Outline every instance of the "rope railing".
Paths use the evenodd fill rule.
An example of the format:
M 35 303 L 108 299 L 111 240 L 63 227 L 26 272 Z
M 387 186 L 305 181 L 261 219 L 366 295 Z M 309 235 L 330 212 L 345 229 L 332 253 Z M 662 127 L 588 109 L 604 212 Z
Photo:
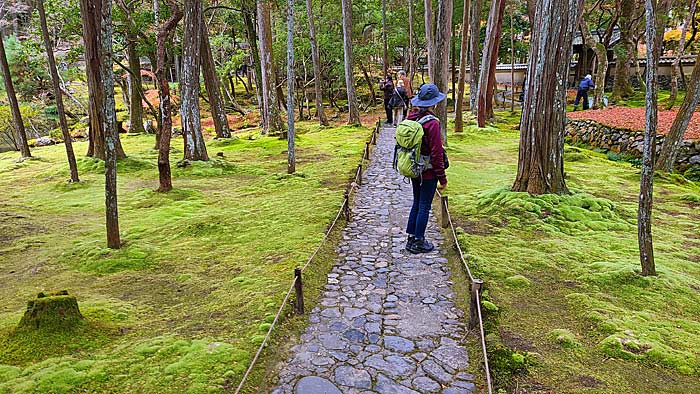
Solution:
M 295 301 L 293 305 L 294 312 L 297 314 L 304 314 L 303 290 L 302 273 L 311 264 L 325 244 L 340 218 L 344 214 L 346 221 L 350 221 L 350 203 L 352 194 L 362 182 L 363 168 L 366 161 L 369 161 L 371 153 L 371 146 L 376 145 L 378 136 L 381 130 L 381 121 L 378 120 L 369 139 L 365 144 L 363 155 L 352 182 L 348 186 L 344 194 L 344 199 L 335 218 L 330 225 L 318 246 L 306 262 L 302 268 L 295 268 L 294 273 L 294 277 L 286 294 L 263 340 L 259 346 L 250 364 L 235 391 L 235 394 L 239 394 L 243 388 L 253 369 L 263 352 L 268 342 L 277 323 L 281 317 L 284 310 L 293 292 L 295 292 Z
M 457 236 L 456 230 L 449 210 L 448 201 L 448 197 L 437 191 L 437 195 L 440 199 L 441 210 L 440 221 L 443 228 L 450 228 L 459 257 L 471 283 L 469 317 L 469 321 L 468 326 L 470 330 L 479 326 L 480 338 L 483 356 L 487 387 L 489 394 L 493 393 L 492 383 L 488 359 L 483 318 L 481 307 L 481 300 L 483 281 L 474 277 L 465 258 Z

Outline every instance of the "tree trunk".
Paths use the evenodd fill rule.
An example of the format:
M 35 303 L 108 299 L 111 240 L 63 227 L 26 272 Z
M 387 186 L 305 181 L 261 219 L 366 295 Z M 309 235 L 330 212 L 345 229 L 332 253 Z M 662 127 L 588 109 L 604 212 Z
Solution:
M 47 55 L 49 71 L 51 76 L 56 103 L 57 110 L 59 117 L 59 122 L 63 137 L 70 171 L 71 182 L 79 182 L 79 178 L 76 161 L 72 145 L 72 139 L 68 128 L 63 99 L 60 87 L 60 82 L 56 66 L 54 55 L 47 24 L 43 0 L 38 0 L 36 4 L 39 14 L 43 40 Z
M 96 1 L 80 0 L 87 69 L 88 88 L 90 93 L 90 107 L 93 111 L 90 119 L 93 135 L 102 137 L 102 146 L 95 144 L 95 155 L 100 153 L 104 156 L 105 166 L 105 192 L 107 243 L 109 248 L 119 249 L 121 245 L 119 231 L 117 197 L 117 171 L 118 127 L 116 119 L 114 92 L 114 82 L 112 46 L 113 29 L 112 24 L 112 5 L 111 0 L 102 0 Z M 104 148 L 102 152 L 96 149 L 99 147 Z
M 453 0 L 441 0 L 438 5 L 438 12 L 433 46 L 434 54 L 432 61 L 432 70 L 434 74 L 431 78 L 431 82 L 435 84 L 441 92 L 447 93 L 449 86 L 449 65 L 450 45 L 452 33 L 452 24 Z M 440 121 L 441 131 L 443 144 L 447 145 L 447 100 L 444 100 L 436 106 L 436 114 Z
M 263 114 L 263 134 L 276 134 L 282 131 L 283 125 L 277 100 L 274 66 L 272 43 L 272 37 L 270 13 L 270 0 L 257 0 L 257 15 L 261 72 L 261 85 Z
M 104 50 L 100 42 L 101 32 L 101 13 L 102 5 L 99 1 L 81 0 L 80 3 L 86 63 L 86 74 L 87 78 L 89 103 L 88 109 L 89 119 L 89 143 L 87 156 L 98 158 L 107 162 L 107 135 L 109 131 L 103 127 L 104 107 L 107 95 L 102 86 L 103 61 L 101 57 Z M 114 145 L 108 149 L 114 149 L 117 159 L 126 157 L 119 138 L 118 133 L 110 138 Z M 112 70 L 112 54 L 110 53 L 109 69 Z
M 185 1 L 184 8 L 182 53 L 183 63 L 180 85 L 181 94 L 181 117 L 184 146 L 184 159 L 195 161 L 208 161 L 209 159 L 201 129 L 201 124 L 199 103 L 200 87 L 199 82 L 201 59 L 202 25 L 202 4 L 200 0 Z
M 665 137 L 657 163 L 657 169 L 661 171 L 670 172 L 673 170 L 683 139 L 683 137 L 694 112 L 700 100 L 700 52 L 697 56 L 691 77 L 686 88 L 686 95 L 679 109 L 669 132 Z
M 465 91 L 466 79 L 466 65 L 470 30 L 469 21 L 470 0 L 464 0 L 463 5 L 462 32 L 461 36 L 460 49 L 459 74 L 459 80 L 457 86 L 456 111 L 455 118 L 455 132 L 463 132 L 463 103 Z
M 615 47 L 616 61 L 615 73 L 611 101 L 616 102 L 624 98 L 631 96 L 634 92 L 629 82 L 632 57 L 637 58 L 637 53 L 632 38 L 634 27 L 636 23 L 634 20 L 635 0 L 620 0 L 620 16 L 619 20 L 620 30 L 620 43 Z
M 510 40 L 511 62 L 511 68 L 510 72 L 511 76 L 511 113 L 515 112 L 514 111 L 515 95 L 516 89 L 515 90 L 514 70 L 515 61 L 514 30 L 514 19 L 513 21 L 514 13 L 514 8 L 515 4 L 511 1 L 509 18 L 510 20 Z
M 365 66 L 363 62 L 358 62 L 359 67 L 362 72 L 369 89 L 371 98 L 369 105 L 373 106 L 376 102 L 376 94 L 374 84 L 371 78 L 370 74 L 368 70 Z
M 647 51 L 646 57 L 647 61 L 645 73 L 646 85 L 646 108 L 644 142 L 642 157 L 642 163 L 638 212 L 638 240 L 642 270 L 641 274 L 645 276 L 656 275 L 653 246 L 652 230 L 653 182 L 656 154 L 656 143 L 658 107 L 657 76 L 665 23 L 667 19 L 668 9 L 673 0 L 645 0 Z
M 228 120 L 221 93 L 219 78 L 216 71 L 211 48 L 208 36 L 208 29 L 203 18 L 201 22 L 202 27 L 201 42 L 201 49 L 202 73 L 208 97 L 217 138 L 230 138 L 231 134 L 228 123 Z
M 697 2 L 693 0 L 690 3 L 688 14 L 684 21 L 683 26 L 681 29 L 681 35 L 679 41 L 677 53 L 673 63 L 671 82 L 671 90 L 666 107 L 669 111 L 674 106 L 677 98 L 678 90 L 678 80 L 681 73 L 682 62 L 682 58 L 684 54 L 685 48 L 686 37 L 688 26 L 694 19 Z M 685 89 L 688 89 L 687 85 Z
M 128 73 L 129 83 L 129 106 L 130 126 L 129 131 L 132 133 L 145 133 L 143 122 L 143 110 L 141 96 L 142 89 L 141 85 L 140 62 L 136 48 L 136 44 L 138 37 L 135 33 L 128 32 L 127 35 L 127 56 L 131 73 Z
M 22 158 L 30 158 L 31 156 L 24 126 L 16 95 L 4 46 L 4 38 L 0 30 L 0 65 L 2 69 L 2 74 L 11 111 L 14 129 L 17 136 L 17 140 Z
M 348 124 L 355 125 L 361 125 L 356 95 L 354 73 L 354 57 L 352 43 L 352 0 L 341 0 L 342 6 L 343 32 L 344 54 L 345 78 L 349 113 L 348 120 Z
M 564 177 L 563 156 L 566 98 L 566 81 L 570 65 L 573 34 L 579 22 L 579 12 L 584 0 L 538 0 L 533 25 L 540 27 L 533 30 L 530 49 L 525 103 L 524 103 L 520 129 L 521 133 L 517 177 L 511 190 L 539 195 L 547 193 L 568 193 Z
M 607 49 L 604 44 L 596 40 L 588 28 L 584 17 L 581 22 L 581 30 L 583 33 L 585 39 L 586 45 L 594 50 L 596 59 L 596 66 L 594 78 L 594 82 L 593 109 L 597 109 L 602 101 L 605 85 L 605 78 L 607 74 L 608 66 L 607 53 Z
M 413 89 L 413 81 L 416 68 L 415 61 L 415 39 L 413 25 L 414 21 L 413 14 L 413 0 L 408 0 L 409 27 L 409 62 L 408 73 L 409 83 Z
M 424 14 L 425 26 L 426 50 L 427 54 L 428 76 L 431 83 L 434 83 L 433 58 L 435 56 L 434 47 L 435 43 L 434 34 L 435 31 L 434 26 L 433 0 L 424 0 L 424 6 L 425 12 Z
M 477 108 L 477 119 L 478 127 L 482 128 L 486 126 L 486 120 L 493 118 L 493 100 L 495 81 L 495 76 L 502 25 L 505 8 L 505 0 L 492 0 L 486 31 L 486 37 L 483 50 L 481 69 L 479 80 Z
M 252 59 L 252 66 L 254 69 L 256 95 L 257 105 L 262 119 L 262 123 L 265 124 L 264 116 L 265 116 L 263 105 L 262 93 L 262 71 L 259 51 L 257 50 L 258 46 L 257 35 L 255 27 L 257 19 L 256 14 L 256 7 L 252 0 L 248 0 L 242 3 L 243 12 L 242 13 L 243 19 L 246 29 L 246 36 L 251 49 Z
M 483 0 L 473 0 L 470 14 L 471 24 L 470 29 L 471 33 L 470 52 L 470 109 L 473 114 L 476 114 L 477 110 L 479 76 L 480 54 L 480 47 L 481 11 Z
M 389 74 L 389 59 L 388 48 L 387 35 L 386 12 L 386 0 L 382 0 L 382 29 L 383 51 L 383 77 Z
M 175 0 L 169 0 L 169 5 L 171 12 L 170 18 L 159 27 L 157 33 L 157 61 L 156 76 L 160 103 L 161 123 L 160 138 L 158 150 L 159 187 L 157 192 L 167 192 L 171 190 L 172 186 L 170 162 L 170 147 L 172 132 L 172 113 L 170 97 L 170 90 L 166 71 L 168 67 L 166 52 L 166 46 L 171 45 L 172 40 L 171 35 L 177 24 L 183 16 L 182 11 Z
M 307 15 L 309 23 L 309 36 L 311 49 L 313 68 L 314 78 L 315 98 L 316 112 L 320 125 L 325 126 L 329 125 L 323 106 L 322 85 L 322 81 L 319 51 L 317 40 L 313 12 L 313 7 L 312 0 L 306 0 Z
M 288 166 L 288 174 L 293 174 L 295 171 L 295 131 L 294 108 L 295 74 L 294 66 L 295 62 L 294 55 L 294 0 L 288 0 L 287 11 L 287 85 L 288 89 L 287 98 L 287 114 Z

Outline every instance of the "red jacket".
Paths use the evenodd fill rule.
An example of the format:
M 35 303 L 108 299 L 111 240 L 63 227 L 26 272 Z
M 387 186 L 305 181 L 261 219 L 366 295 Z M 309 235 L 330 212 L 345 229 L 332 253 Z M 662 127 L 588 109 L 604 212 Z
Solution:
M 438 120 L 431 120 L 423 125 L 424 133 L 421 148 L 421 155 L 430 156 L 430 162 L 433 168 L 423 172 L 422 179 L 427 180 L 438 179 L 441 184 L 447 183 L 444 165 L 444 152 L 442 143 L 440 125 Z M 422 111 L 418 108 L 416 108 L 407 115 L 408 120 L 417 121 L 423 117 L 429 115 L 435 115 L 429 111 Z

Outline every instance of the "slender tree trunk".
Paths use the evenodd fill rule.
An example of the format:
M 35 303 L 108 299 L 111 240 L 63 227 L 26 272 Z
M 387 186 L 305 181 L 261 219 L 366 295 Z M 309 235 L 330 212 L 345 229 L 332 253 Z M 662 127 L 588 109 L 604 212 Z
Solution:
M 435 41 L 434 37 L 435 31 L 434 25 L 433 0 L 424 0 L 424 7 L 425 11 L 424 15 L 425 25 L 426 50 L 427 54 L 428 76 L 431 83 L 435 83 L 433 65 L 435 54 L 434 45 L 435 47 Z
M 686 36 L 689 24 L 694 20 L 697 1 L 691 0 L 689 7 L 689 11 L 684 21 L 679 41 L 678 48 L 673 64 L 671 80 L 671 90 L 666 107 L 669 111 L 674 106 L 677 98 L 678 90 L 678 80 L 681 73 L 682 64 L 682 60 L 685 50 Z
M 208 97 L 217 138 L 230 138 L 231 134 L 228 123 L 228 120 L 221 93 L 219 78 L 216 71 L 211 48 L 208 36 L 208 29 L 204 20 L 201 21 L 202 32 L 201 37 L 201 51 L 202 73 Z
M 415 39 L 413 25 L 414 21 L 413 12 L 413 0 L 408 0 L 409 27 L 409 63 L 408 76 L 411 89 L 413 88 L 413 83 L 414 75 L 416 70 L 415 59 Z
M 512 190 L 534 194 L 556 193 L 561 194 L 568 192 L 565 182 L 563 163 L 563 154 L 566 99 L 566 81 L 570 65 L 572 40 L 574 32 L 579 23 L 579 12 L 584 0 L 538 0 L 533 25 L 539 27 L 533 30 L 529 58 L 526 94 L 521 120 L 521 132 L 517 175 Z
M 256 6 L 253 0 L 247 0 L 241 4 L 243 9 L 242 15 L 246 30 L 246 36 L 251 49 L 252 59 L 252 65 L 254 73 L 257 105 L 262 119 L 262 124 L 265 124 L 263 103 L 262 94 L 262 73 L 260 55 L 258 49 L 258 44 L 257 35 L 255 27 L 257 22 L 256 11 Z
M 128 73 L 129 83 L 129 106 L 130 126 L 129 131 L 132 133 L 145 133 L 143 122 L 143 110 L 141 96 L 142 89 L 141 85 L 140 62 L 137 51 L 136 44 L 138 38 L 136 34 L 129 32 L 127 35 L 127 55 L 130 69 L 132 73 Z
M 470 0 L 464 0 L 463 5 L 462 32 L 461 36 L 460 49 L 459 74 L 459 80 L 457 86 L 456 110 L 455 119 L 455 132 L 463 132 L 463 105 L 466 81 L 466 66 L 470 31 L 469 20 Z
M 661 171 L 670 172 L 673 170 L 683 139 L 683 137 L 694 112 L 700 100 L 700 54 L 698 52 L 691 77 L 686 88 L 686 95 L 679 109 L 669 132 L 665 137 L 657 163 L 657 169 Z
M 0 65 L 2 69 L 2 74 L 11 111 L 14 129 L 17 136 L 17 140 L 22 158 L 30 158 L 31 155 L 21 114 L 14 87 L 4 46 L 4 38 L 0 30 Z
M 514 13 L 514 9 L 515 5 L 513 1 L 511 1 L 510 8 L 510 13 L 509 17 L 510 21 L 510 39 L 511 61 L 511 68 L 510 72 L 511 76 L 511 113 L 514 112 L 515 93 L 514 68 L 515 63 L 514 30 L 514 23 L 513 19 Z
M 645 276 L 656 275 L 654 256 L 652 232 L 653 182 L 656 154 L 656 142 L 658 109 L 657 105 L 658 95 L 657 89 L 658 69 L 665 23 L 667 19 L 668 9 L 673 0 L 645 0 L 647 51 L 646 57 L 647 61 L 645 73 L 646 81 L 646 108 L 644 142 L 643 149 L 638 214 L 638 240 L 642 270 L 641 275 Z
M 343 30 L 344 57 L 346 88 L 347 94 L 349 115 L 348 120 L 348 124 L 355 125 L 361 125 L 356 95 L 354 73 L 354 58 L 352 42 L 352 0 L 341 0 L 342 6 Z
M 483 50 L 481 69 L 478 88 L 477 119 L 478 126 L 482 128 L 486 126 L 486 120 L 493 118 L 493 99 L 496 67 L 498 59 L 498 51 L 500 44 L 500 39 L 505 8 L 505 0 L 494 0 L 491 4 L 490 12 L 486 30 L 486 37 Z
M 170 147 L 172 132 L 172 110 L 170 96 L 170 90 L 167 75 L 168 66 L 166 52 L 166 46 L 171 45 L 172 39 L 171 34 L 175 29 L 178 22 L 182 19 L 183 15 L 182 11 L 175 0 L 168 1 L 171 12 L 170 18 L 159 27 L 157 33 L 157 64 L 156 73 L 160 103 L 161 122 L 160 141 L 158 148 L 159 185 L 158 192 L 169 192 L 172 188 L 172 184 L 170 162 Z
M 634 92 L 629 82 L 632 57 L 636 58 L 637 54 L 632 38 L 634 26 L 635 0 L 620 0 L 620 16 L 619 20 L 620 32 L 620 42 L 615 48 L 616 59 L 615 73 L 611 101 L 616 102 L 624 98 L 631 96 Z
M 370 101 L 370 105 L 375 105 L 376 101 L 376 94 L 374 84 L 372 80 L 369 72 L 367 68 L 364 64 L 363 62 L 357 62 L 359 67 L 362 72 L 369 89 L 371 98 Z
M 480 57 L 480 43 L 481 11 L 483 0 L 473 0 L 470 13 L 471 23 L 470 29 L 471 33 L 470 52 L 470 109 L 473 114 L 477 113 L 478 90 Z
M 95 107 L 96 112 L 92 113 L 95 117 L 90 119 L 94 134 L 103 137 L 103 152 L 105 163 L 105 192 L 107 243 L 109 248 L 119 249 L 121 245 L 119 233 L 119 228 L 117 198 L 117 157 L 118 127 L 116 119 L 114 92 L 114 83 L 112 43 L 113 32 L 112 23 L 112 0 L 80 0 L 81 16 L 83 27 L 83 35 L 85 42 L 85 55 L 87 67 L 88 86 L 90 93 L 91 108 Z
M 431 82 L 437 86 L 441 92 L 447 93 L 449 86 L 449 65 L 450 45 L 452 33 L 452 24 L 453 0 L 441 0 L 438 5 L 438 12 L 434 39 L 435 41 L 433 46 L 434 54 L 432 58 L 432 70 L 435 76 L 431 77 Z M 441 131 L 443 144 L 447 145 L 447 100 L 443 100 L 441 103 L 437 104 L 435 113 L 440 120 Z
M 201 61 L 202 9 L 201 0 L 191 0 L 184 3 L 183 34 L 182 52 L 183 64 L 180 83 L 181 99 L 181 117 L 184 146 L 184 159 L 195 161 L 208 161 L 209 159 L 201 129 L 201 124 L 199 103 L 200 87 L 199 81 Z
M 282 131 L 283 125 L 277 100 L 274 66 L 274 62 L 272 48 L 272 36 L 270 14 L 270 0 L 257 0 L 257 15 L 261 72 L 261 87 L 263 107 L 263 134 L 276 134 Z
M 602 101 L 605 85 L 605 80 L 608 68 L 607 49 L 604 44 L 596 40 L 588 28 L 584 17 L 581 22 L 581 30 L 583 33 L 585 39 L 586 45 L 594 50 L 596 59 L 596 67 L 594 75 L 594 83 L 595 85 L 593 99 L 593 109 L 597 109 Z
M 457 80 L 456 75 L 456 46 L 455 41 L 452 37 L 450 45 L 451 47 L 450 61 L 451 59 L 450 73 L 451 89 L 453 101 L 453 107 L 452 109 L 456 111 L 456 96 L 457 91 L 456 84 Z M 454 32 L 454 24 L 452 28 Z
M 295 171 L 295 139 L 294 100 L 295 82 L 296 82 L 294 66 L 295 62 L 294 55 L 294 0 L 288 0 L 287 9 L 287 85 L 288 89 L 287 98 L 287 120 L 288 160 L 288 174 L 293 174 Z
M 322 79 L 318 43 L 317 43 L 312 0 L 306 0 L 307 15 L 309 23 L 309 36 L 311 49 L 313 68 L 314 78 L 315 98 L 316 112 L 320 125 L 325 126 L 329 124 L 323 107 L 322 84 Z
M 69 132 L 65 111 L 56 64 L 47 24 L 43 0 L 38 0 L 37 3 L 38 14 L 39 14 L 43 40 L 47 55 L 49 71 L 51 76 L 56 103 L 57 110 L 59 117 L 59 122 L 63 137 L 70 171 L 71 182 L 79 182 L 79 178 L 76 161 L 73 149 L 71 136 Z
M 383 51 L 383 76 L 385 77 L 389 72 L 389 58 L 388 49 L 387 34 L 386 11 L 386 0 L 382 0 L 382 29 Z

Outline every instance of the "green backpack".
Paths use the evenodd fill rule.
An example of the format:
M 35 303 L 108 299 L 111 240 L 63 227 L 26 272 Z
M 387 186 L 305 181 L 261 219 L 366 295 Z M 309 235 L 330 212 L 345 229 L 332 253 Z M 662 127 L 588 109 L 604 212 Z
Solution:
M 419 178 L 425 170 L 432 168 L 429 161 L 431 156 L 420 154 L 422 141 L 424 134 L 423 125 L 432 120 L 438 120 L 438 118 L 432 115 L 428 115 L 416 121 L 408 120 L 404 120 L 398 124 L 395 135 L 396 143 L 393 167 L 402 175 L 409 178 Z

